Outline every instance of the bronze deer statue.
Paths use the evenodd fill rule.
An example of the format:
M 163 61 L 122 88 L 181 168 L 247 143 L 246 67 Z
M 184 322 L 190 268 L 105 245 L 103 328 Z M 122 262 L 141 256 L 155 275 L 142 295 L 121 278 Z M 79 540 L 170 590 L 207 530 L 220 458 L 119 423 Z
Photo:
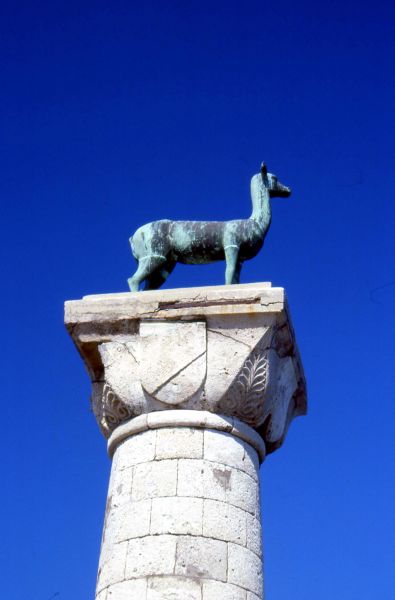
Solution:
M 132 277 L 127 280 L 131 291 L 138 291 L 140 284 L 145 280 L 145 290 L 158 288 L 162 285 L 173 270 L 177 262 L 185 264 L 206 264 L 222 260 L 226 260 L 225 284 L 239 284 L 242 263 L 256 256 L 262 246 L 271 222 L 270 197 L 288 197 L 291 193 L 291 189 L 278 182 L 277 177 L 267 171 L 266 165 L 262 163 L 260 172 L 251 178 L 251 195 L 253 210 L 250 218 L 220 222 L 210 221 L 183 221 L 161 220 L 146 224 L 139 228 L 130 239 L 132 252 L 138 263 L 138 268 Z

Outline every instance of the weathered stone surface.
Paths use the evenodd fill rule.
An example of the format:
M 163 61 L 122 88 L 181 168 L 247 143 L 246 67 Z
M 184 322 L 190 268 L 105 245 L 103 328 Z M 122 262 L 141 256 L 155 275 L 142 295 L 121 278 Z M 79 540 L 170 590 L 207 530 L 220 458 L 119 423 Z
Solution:
M 258 483 L 247 474 L 237 469 L 231 469 L 231 476 L 226 491 L 226 500 L 231 504 L 255 515 L 259 504 L 259 490 Z
M 141 321 L 140 326 L 140 357 L 141 362 L 140 377 L 142 388 L 153 398 L 168 405 L 176 405 L 187 402 L 199 389 L 203 384 L 206 373 L 206 326 L 204 321 L 198 322 L 171 322 Z
M 153 577 L 148 579 L 147 600 L 202 600 L 201 586 L 199 582 L 192 579 L 175 576 L 171 577 Z
M 203 499 L 197 498 L 169 497 L 171 498 L 156 498 L 152 500 L 151 526 L 150 529 L 151 534 L 177 534 L 202 535 L 203 507 Z
M 142 463 L 153 461 L 156 453 L 156 441 L 157 431 L 147 431 L 144 435 L 140 434 L 132 436 L 127 444 L 120 444 L 117 449 L 117 469 L 121 470 Z
M 228 582 L 238 585 L 256 594 L 261 598 L 263 589 L 262 560 L 249 550 L 236 544 L 228 543 Z
M 151 500 L 144 500 L 136 502 L 129 502 L 118 509 L 116 516 L 117 526 L 116 541 L 119 542 L 135 538 L 147 536 L 150 532 L 151 512 Z
M 195 428 L 174 427 L 172 428 L 157 429 L 156 434 L 156 451 L 155 458 L 158 460 L 169 458 L 202 458 L 203 452 L 203 431 Z
M 120 470 L 113 464 L 112 466 L 108 498 L 108 507 L 118 507 L 130 501 L 132 491 L 133 467 L 128 469 Z
M 246 521 L 247 533 L 246 537 L 247 543 L 247 547 L 258 556 L 261 557 L 262 555 L 262 537 L 261 524 L 260 519 L 255 516 L 251 515 L 250 513 L 246 513 Z
M 181 496 L 187 496 L 201 498 L 207 498 L 224 501 L 226 500 L 226 492 L 232 473 L 230 469 L 221 464 L 208 461 L 188 460 L 180 460 L 178 468 L 178 477 L 177 494 Z
M 104 522 L 100 555 L 99 562 L 99 573 L 101 572 L 102 568 L 113 556 L 113 550 L 117 543 L 117 536 L 119 520 L 118 516 L 115 511 L 109 511 L 109 503 L 107 500 L 107 507 Z
M 115 544 L 111 546 L 111 555 L 106 562 L 100 565 L 99 569 L 97 585 L 97 591 L 99 592 L 112 584 L 123 581 L 127 555 L 128 542 L 124 542 L 119 544 Z
M 177 460 L 163 460 L 140 464 L 134 467 L 133 472 L 132 497 L 133 501 L 143 500 L 149 498 L 172 496 L 176 495 L 177 483 Z
M 246 600 L 246 590 L 228 583 L 224 583 L 215 581 L 202 581 L 203 596 L 202 600 Z
M 225 465 L 237 468 L 243 468 L 244 451 L 244 447 L 241 441 L 236 439 L 230 434 L 210 430 L 206 430 L 204 433 L 204 458 L 209 461 L 220 462 Z
M 259 475 L 260 463 L 259 457 L 255 448 L 250 445 L 251 442 L 249 443 L 244 442 L 244 446 L 245 452 L 243 462 L 243 468 L 251 477 L 259 479 Z M 232 436 L 236 434 L 232 432 Z
M 136 579 L 134 580 L 124 581 L 109 587 L 106 600 L 146 600 L 146 595 L 147 583 L 146 579 Z
M 227 581 L 227 543 L 213 539 L 197 537 L 179 536 L 177 544 L 177 554 L 175 570 L 175 574 L 184 575 L 193 578 L 208 578 L 223 581 Z
M 204 500 L 203 523 L 203 535 L 225 541 L 230 541 L 245 546 L 247 541 L 246 513 L 242 510 L 233 506 L 226 502 L 221 502 L 210 500 Z
M 76 324 L 96 322 L 118 324 L 118 327 L 112 326 L 110 331 L 115 331 L 122 337 L 135 330 L 125 326 L 125 321 L 131 319 L 152 318 L 160 320 L 177 317 L 196 317 L 207 314 L 236 314 L 240 312 L 247 314 L 258 312 L 275 312 L 284 308 L 284 290 L 280 288 L 272 288 L 269 282 L 241 284 L 236 287 L 227 285 L 174 289 L 165 289 L 158 291 L 145 291 L 143 295 L 127 292 L 83 296 L 82 300 L 65 302 L 65 318 L 66 324 Z M 103 332 L 109 331 L 103 328 Z
M 257 465 L 259 469 L 258 461 L 251 458 L 251 451 L 246 453 L 246 444 L 241 440 L 236 438 L 231 434 L 209 430 L 204 431 L 204 459 L 219 462 L 225 465 L 243 470 L 248 470 L 248 473 L 257 480 L 258 476 Z
M 124 577 L 128 579 L 145 577 L 155 575 L 169 575 L 173 573 L 175 564 L 176 552 L 177 536 L 162 536 L 152 536 L 128 541 L 128 547 Z

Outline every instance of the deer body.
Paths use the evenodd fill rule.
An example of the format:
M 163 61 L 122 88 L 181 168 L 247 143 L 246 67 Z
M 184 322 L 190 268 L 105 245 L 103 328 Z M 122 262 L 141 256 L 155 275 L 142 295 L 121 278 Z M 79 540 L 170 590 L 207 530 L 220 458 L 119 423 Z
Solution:
M 156 289 L 162 285 L 174 268 L 177 262 L 187 264 L 206 264 L 222 260 L 226 261 L 225 283 L 230 284 L 239 282 L 241 267 L 244 261 L 252 258 L 258 253 L 262 246 L 271 221 L 270 196 L 289 196 L 290 190 L 278 182 L 276 177 L 266 172 L 266 168 L 263 164 L 260 172 L 251 179 L 251 194 L 253 210 L 250 218 L 222 222 L 208 221 L 182 221 L 160 220 L 141 226 L 130 239 L 132 251 L 139 264 L 136 272 L 128 281 L 131 291 L 137 291 L 141 282 L 145 280 L 145 289 Z

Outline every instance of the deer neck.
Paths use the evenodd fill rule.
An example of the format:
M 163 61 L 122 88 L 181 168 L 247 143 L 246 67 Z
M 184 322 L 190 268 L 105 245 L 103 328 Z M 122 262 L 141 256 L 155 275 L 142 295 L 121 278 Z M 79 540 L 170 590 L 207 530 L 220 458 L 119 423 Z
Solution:
M 258 174 L 251 179 L 251 195 L 253 211 L 250 218 L 257 222 L 263 232 L 266 231 L 270 224 L 271 218 L 271 214 L 270 197 L 268 189 L 263 185 L 262 176 Z

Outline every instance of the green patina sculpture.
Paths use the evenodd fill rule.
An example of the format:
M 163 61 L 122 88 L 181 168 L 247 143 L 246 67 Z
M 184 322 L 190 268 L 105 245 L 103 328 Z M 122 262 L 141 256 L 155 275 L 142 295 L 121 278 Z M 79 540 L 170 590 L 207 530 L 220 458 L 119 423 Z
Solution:
M 206 264 L 222 260 L 226 260 L 225 284 L 239 284 L 241 267 L 244 261 L 252 258 L 258 253 L 262 246 L 271 221 L 270 197 L 288 197 L 291 193 L 290 189 L 278 182 L 277 177 L 267 171 L 266 165 L 262 163 L 260 172 L 251 178 L 251 194 L 253 210 L 250 218 L 222 222 L 200 221 L 181 221 L 161 220 L 146 224 L 139 228 L 130 239 L 132 252 L 138 263 L 138 268 L 132 277 L 127 280 L 131 291 L 137 291 L 141 283 L 145 280 L 145 290 L 159 288 L 166 280 L 178 262 L 186 264 Z

